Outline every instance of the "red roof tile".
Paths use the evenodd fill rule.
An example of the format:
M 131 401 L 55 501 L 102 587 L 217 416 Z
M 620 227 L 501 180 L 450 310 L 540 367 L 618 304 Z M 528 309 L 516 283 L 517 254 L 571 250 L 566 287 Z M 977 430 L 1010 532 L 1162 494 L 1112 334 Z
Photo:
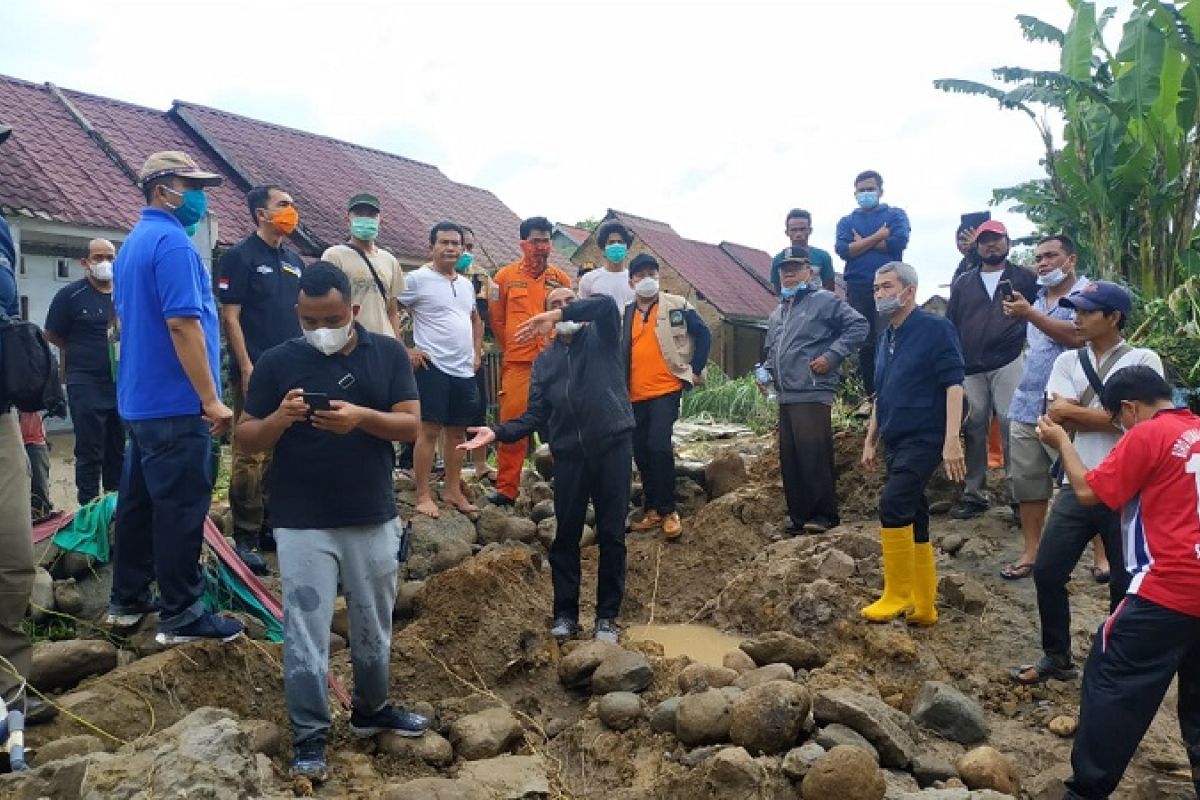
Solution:
M 10 214 L 87 227 L 127 229 L 136 222 L 142 201 L 140 193 L 125 174 L 104 153 L 45 86 L 0 75 L 0 107 L 4 123 L 12 126 L 13 134 L 0 149 L 0 208 Z
M 556 227 L 566 235 L 578 246 L 583 244 L 593 232 L 587 229 L 561 223 L 556 223 Z
M 377 195 L 384 209 L 379 242 L 403 260 L 424 262 L 428 257 L 428 231 L 438 220 L 449 219 L 469 225 L 475 232 L 480 253 L 497 265 L 519 259 L 518 236 L 519 218 L 490 192 L 450 181 L 437 167 L 388 153 L 190 103 L 176 102 L 171 112 L 254 183 L 275 182 L 285 186 L 297 201 L 303 228 L 326 246 L 346 239 L 346 202 L 353 194 L 366 191 Z
M 765 251 L 731 242 L 722 242 L 719 247 L 754 275 L 760 278 L 765 288 L 770 286 L 770 272 L 772 260 L 772 256 Z
M 762 318 L 768 317 L 777 304 L 777 299 L 760 282 L 719 246 L 684 238 L 665 223 L 611 210 L 606 218 L 613 218 L 625 224 L 655 253 L 673 268 L 723 314 Z

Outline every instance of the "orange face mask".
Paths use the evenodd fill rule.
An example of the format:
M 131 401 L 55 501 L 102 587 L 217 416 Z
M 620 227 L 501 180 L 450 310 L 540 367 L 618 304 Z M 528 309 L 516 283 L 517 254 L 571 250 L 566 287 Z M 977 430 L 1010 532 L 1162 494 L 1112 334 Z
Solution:
M 539 242 L 521 241 L 520 246 L 526 263 L 543 269 L 547 263 L 551 248 L 550 242 Z
M 291 235 L 297 226 L 299 217 L 297 210 L 292 205 L 279 210 L 272 216 L 271 221 L 277 230 L 284 235 Z

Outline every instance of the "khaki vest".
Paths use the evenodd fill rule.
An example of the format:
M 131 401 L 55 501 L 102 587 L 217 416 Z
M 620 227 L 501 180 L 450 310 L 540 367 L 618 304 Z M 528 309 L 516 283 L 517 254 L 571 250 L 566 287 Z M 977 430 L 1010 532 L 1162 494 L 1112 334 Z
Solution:
M 676 376 L 690 385 L 694 378 L 690 363 L 694 353 L 694 340 L 688 332 L 683 311 L 692 308 L 685 298 L 660 291 L 657 311 L 656 332 L 662 354 L 670 371 Z

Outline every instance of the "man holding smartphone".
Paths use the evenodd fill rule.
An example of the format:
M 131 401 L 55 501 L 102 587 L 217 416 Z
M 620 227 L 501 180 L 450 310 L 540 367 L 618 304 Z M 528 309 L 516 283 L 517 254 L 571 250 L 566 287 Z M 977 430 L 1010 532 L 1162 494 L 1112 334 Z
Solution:
M 276 539 L 284 607 L 284 693 L 295 742 L 292 774 L 319 782 L 326 777 L 325 749 L 331 723 L 327 695 L 330 626 L 340 581 L 350 614 L 350 650 L 355 680 L 350 731 L 364 737 L 387 731 L 404 736 L 420 736 L 428 726 L 428 719 L 388 704 L 391 627 L 402 532 L 392 485 L 393 441 L 413 441 L 420 425 L 417 385 L 402 343 L 390 336 L 370 332 L 356 321 L 350 278 L 332 264 L 318 261 L 306 268 L 300 280 L 297 310 L 304 336 L 269 349 L 257 362 L 249 384 L 244 413 L 237 424 L 236 446 L 248 452 L 274 451 L 268 498 Z
M 1011 483 L 1011 468 L 1009 456 L 1009 407 L 1022 375 L 1026 321 L 1007 312 L 1004 304 L 1018 297 L 1030 298 L 1036 296 L 1037 282 L 1033 273 L 1008 261 L 1010 242 L 1005 226 L 997 220 L 990 220 L 977 227 L 975 241 L 981 263 L 979 267 L 967 270 L 953 283 L 946 316 L 957 328 L 961 340 L 966 376 L 964 386 L 968 404 L 968 416 L 964 424 L 966 463 L 966 485 L 961 503 L 950 512 L 956 519 L 969 519 L 987 511 L 986 476 L 988 465 L 988 435 L 993 414 L 999 417 L 1005 456 L 1006 471 Z

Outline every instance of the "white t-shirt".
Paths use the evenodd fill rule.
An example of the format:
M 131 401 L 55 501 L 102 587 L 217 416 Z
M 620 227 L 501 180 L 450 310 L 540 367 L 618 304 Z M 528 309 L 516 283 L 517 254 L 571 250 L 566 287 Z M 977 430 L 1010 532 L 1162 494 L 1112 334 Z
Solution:
M 1000 280 L 1003 274 L 1003 269 L 990 272 L 981 270 L 980 275 L 986 289 L 990 298 L 994 298 Z
M 427 264 L 406 275 L 406 287 L 398 300 L 411 314 L 413 321 L 413 339 L 417 348 L 427 353 L 434 366 L 448 375 L 465 378 L 474 377 L 474 347 L 472 317 L 475 307 L 474 287 L 469 280 L 457 274 L 452 280 Z
M 1056 357 L 1046 389 L 1047 393 L 1078 401 L 1090 385 L 1086 374 L 1081 366 L 1077 350 L 1068 350 Z M 1074 445 L 1083 463 L 1089 470 L 1098 466 L 1117 443 L 1121 435 L 1120 431 L 1114 427 L 1111 433 L 1105 432 L 1081 431 L 1075 434 Z M 1142 348 L 1133 348 L 1120 359 L 1106 374 L 1105 381 L 1122 368 L 1134 366 L 1149 366 L 1163 376 L 1163 367 L 1160 357 L 1153 351 Z M 1090 343 L 1088 349 L 1092 364 L 1099 371 L 1100 362 Z M 1101 398 L 1095 395 L 1088 408 L 1102 409 Z
M 602 267 L 586 273 L 579 281 L 579 295 L 581 299 L 594 295 L 606 295 L 612 297 L 622 312 L 628 304 L 635 300 L 636 294 L 629 284 L 629 277 L 628 270 L 612 272 Z

